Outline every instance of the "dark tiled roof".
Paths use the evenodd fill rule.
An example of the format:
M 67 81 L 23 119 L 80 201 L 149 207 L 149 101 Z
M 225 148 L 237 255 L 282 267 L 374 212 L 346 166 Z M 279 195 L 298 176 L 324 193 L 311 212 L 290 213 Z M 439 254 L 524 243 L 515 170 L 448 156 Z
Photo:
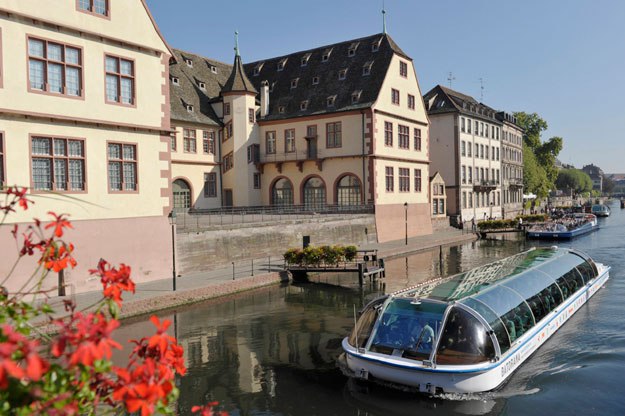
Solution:
M 249 80 L 245 73 L 242 63 L 240 55 L 236 54 L 233 69 L 229 78 L 223 88 L 221 92 L 248 92 L 257 93 L 257 91 Z
M 257 90 L 261 90 L 261 83 L 266 81 L 270 87 L 269 102 L 269 113 L 265 120 L 272 120 L 368 108 L 376 101 L 394 53 L 410 59 L 387 34 L 377 34 L 372 36 L 346 41 L 243 65 L 247 74 Z M 328 97 L 337 96 L 333 106 L 327 106 Z M 370 65 L 370 74 L 363 77 L 363 67 Z M 344 79 L 339 79 L 340 72 L 346 70 Z M 351 97 L 355 94 L 360 97 L 354 103 Z M 318 77 L 318 83 L 313 86 L 313 77 Z M 304 101 L 308 102 L 304 111 L 301 106 Z M 323 62 L 323 56 L 329 53 L 327 60 Z M 306 65 L 302 66 L 302 59 L 307 59 Z M 377 44 L 377 51 L 373 51 L 373 44 Z
M 479 102 L 472 97 L 443 86 L 438 85 L 424 95 L 424 101 L 428 110 L 429 115 L 453 112 L 460 112 L 475 117 L 487 120 L 490 122 L 501 123 L 495 116 L 497 111 L 490 107 L 484 104 Z
M 194 54 L 174 49 L 174 53 L 177 63 L 170 65 L 170 76 L 178 79 L 179 86 L 170 81 L 170 96 L 171 116 L 172 120 L 184 121 L 218 126 L 222 124 L 212 108 L 211 103 L 218 100 L 223 88 L 232 72 L 233 66 Z M 187 103 L 193 106 L 193 112 L 188 111 L 186 107 Z M 187 64 L 186 60 L 191 60 L 192 68 Z M 200 86 L 201 82 L 205 86 L 204 90 Z

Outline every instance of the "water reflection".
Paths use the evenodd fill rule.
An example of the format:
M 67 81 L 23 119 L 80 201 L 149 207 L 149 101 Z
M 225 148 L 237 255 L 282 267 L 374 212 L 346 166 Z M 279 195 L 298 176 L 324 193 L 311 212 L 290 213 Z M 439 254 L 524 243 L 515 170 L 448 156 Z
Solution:
M 268 287 L 177 311 L 177 335 L 186 352 L 187 375 L 178 381 L 181 392 L 178 408 L 180 414 L 189 414 L 192 405 L 217 399 L 231 415 L 360 415 L 457 414 L 470 415 L 493 414 L 575 414 L 582 408 L 598 414 L 625 414 L 625 406 L 621 400 L 620 375 L 625 369 L 625 326 L 622 319 L 612 319 L 622 315 L 621 299 L 625 294 L 623 279 L 622 237 L 625 230 L 625 215 L 613 209 L 613 216 L 604 222 L 604 229 L 569 243 L 560 243 L 585 250 L 599 261 L 613 265 L 610 291 L 601 291 L 511 377 L 510 381 L 498 392 L 461 398 L 433 399 L 374 386 L 364 386 L 347 380 L 336 367 L 336 360 L 341 352 L 340 343 L 354 325 L 353 308 L 359 309 L 374 297 L 431 279 L 456 273 L 517 253 L 526 248 L 526 242 L 504 234 L 496 239 L 387 260 L 387 278 L 359 287 L 357 276 L 341 275 L 312 277 L 311 282 Z M 149 334 L 151 328 L 144 321 L 124 325 L 120 338 L 134 338 Z M 573 392 L 586 391 L 594 396 L 592 409 L 588 408 L 587 395 Z

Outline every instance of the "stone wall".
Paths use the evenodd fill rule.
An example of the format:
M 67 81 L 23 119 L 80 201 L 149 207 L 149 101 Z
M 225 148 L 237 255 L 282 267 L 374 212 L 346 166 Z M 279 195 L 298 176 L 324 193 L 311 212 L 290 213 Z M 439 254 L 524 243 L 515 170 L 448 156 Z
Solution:
M 265 225 L 259 224 L 239 224 L 208 231 L 183 233 L 177 233 L 177 250 L 176 254 L 177 272 L 182 275 L 196 273 L 230 266 L 231 262 L 266 257 L 270 255 L 280 255 L 288 248 L 301 247 L 303 236 L 310 236 L 311 245 L 336 244 L 344 244 L 363 245 L 369 243 L 375 243 L 377 239 L 375 218 L 372 214 L 325 218 L 321 216 L 305 220 L 287 221 Z

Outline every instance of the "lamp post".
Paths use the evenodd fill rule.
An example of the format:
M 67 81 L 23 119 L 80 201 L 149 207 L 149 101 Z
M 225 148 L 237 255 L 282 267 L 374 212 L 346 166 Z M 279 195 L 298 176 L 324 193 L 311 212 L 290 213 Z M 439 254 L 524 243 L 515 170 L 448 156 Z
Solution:
M 169 222 L 171 226 L 172 244 L 172 271 L 173 287 L 173 291 L 176 291 L 176 267 L 175 252 L 176 252 L 175 237 L 176 211 L 172 210 L 168 216 Z
M 407 224 L 408 216 L 408 203 L 406 202 L 404 203 L 405 213 L 405 245 L 408 245 L 408 222 Z

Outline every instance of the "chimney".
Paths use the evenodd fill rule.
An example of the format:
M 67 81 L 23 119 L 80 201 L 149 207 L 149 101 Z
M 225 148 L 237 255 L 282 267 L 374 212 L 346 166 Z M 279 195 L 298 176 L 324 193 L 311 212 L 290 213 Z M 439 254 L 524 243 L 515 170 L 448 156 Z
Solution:
M 261 85 L 260 98 L 260 117 L 263 118 L 268 115 L 269 109 L 269 86 L 267 81 L 263 81 Z

